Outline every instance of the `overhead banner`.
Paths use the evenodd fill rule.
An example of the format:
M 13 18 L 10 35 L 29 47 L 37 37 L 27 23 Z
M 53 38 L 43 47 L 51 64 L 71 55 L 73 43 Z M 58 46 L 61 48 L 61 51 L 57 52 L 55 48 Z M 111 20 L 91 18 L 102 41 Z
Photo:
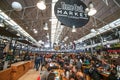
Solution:
M 55 14 L 59 21 L 63 24 L 68 27 L 72 27 L 73 25 L 77 28 L 81 27 L 87 24 L 89 20 L 90 17 L 86 14 L 88 13 L 85 13 L 85 10 L 87 7 L 82 1 L 78 0 L 58 0 L 60 1 L 56 2 L 54 9 Z

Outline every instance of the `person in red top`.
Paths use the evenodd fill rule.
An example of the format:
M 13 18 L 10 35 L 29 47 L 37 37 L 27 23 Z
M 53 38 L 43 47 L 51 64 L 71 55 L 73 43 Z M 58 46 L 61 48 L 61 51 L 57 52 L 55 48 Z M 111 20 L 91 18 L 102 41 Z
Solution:
M 40 80 L 40 76 L 38 76 L 37 80 Z

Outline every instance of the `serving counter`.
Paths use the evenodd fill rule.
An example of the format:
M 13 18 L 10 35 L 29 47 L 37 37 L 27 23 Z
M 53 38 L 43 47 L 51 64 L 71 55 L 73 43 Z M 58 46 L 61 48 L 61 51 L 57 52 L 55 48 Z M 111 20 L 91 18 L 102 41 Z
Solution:
M 18 80 L 18 78 L 19 78 L 23 75 L 30 69 L 33 67 L 33 61 L 21 61 L 23 62 L 18 62 L 11 65 L 11 67 L 5 70 L 1 71 L 0 72 L 0 80 Z
M 0 80 L 12 80 L 12 75 L 11 74 L 12 70 L 13 69 L 10 68 L 0 71 Z

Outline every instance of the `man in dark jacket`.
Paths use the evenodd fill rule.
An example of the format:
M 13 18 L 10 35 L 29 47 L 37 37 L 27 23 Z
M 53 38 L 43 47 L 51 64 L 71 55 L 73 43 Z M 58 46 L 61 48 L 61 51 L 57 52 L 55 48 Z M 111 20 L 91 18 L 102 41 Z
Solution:
M 37 55 L 35 58 L 35 66 L 37 72 L 40 66 L 40 57 Z

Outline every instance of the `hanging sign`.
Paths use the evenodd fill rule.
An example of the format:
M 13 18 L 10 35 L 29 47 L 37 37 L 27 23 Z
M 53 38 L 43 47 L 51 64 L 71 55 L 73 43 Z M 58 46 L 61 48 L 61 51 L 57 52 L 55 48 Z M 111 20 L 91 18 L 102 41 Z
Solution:
M 85 9 L 88 8 L 86 6 L 82 1 L 78 0 L 58 0 L 60 1 L 56 2 L 54 9 L 55 14 L 59 21 L 63 24 L 68 27 L 72 27 L 74 24 L 76 28 L 82 27 L 83 26 L 87 24 L 89 20 L 89 16 L 85 13 Z

